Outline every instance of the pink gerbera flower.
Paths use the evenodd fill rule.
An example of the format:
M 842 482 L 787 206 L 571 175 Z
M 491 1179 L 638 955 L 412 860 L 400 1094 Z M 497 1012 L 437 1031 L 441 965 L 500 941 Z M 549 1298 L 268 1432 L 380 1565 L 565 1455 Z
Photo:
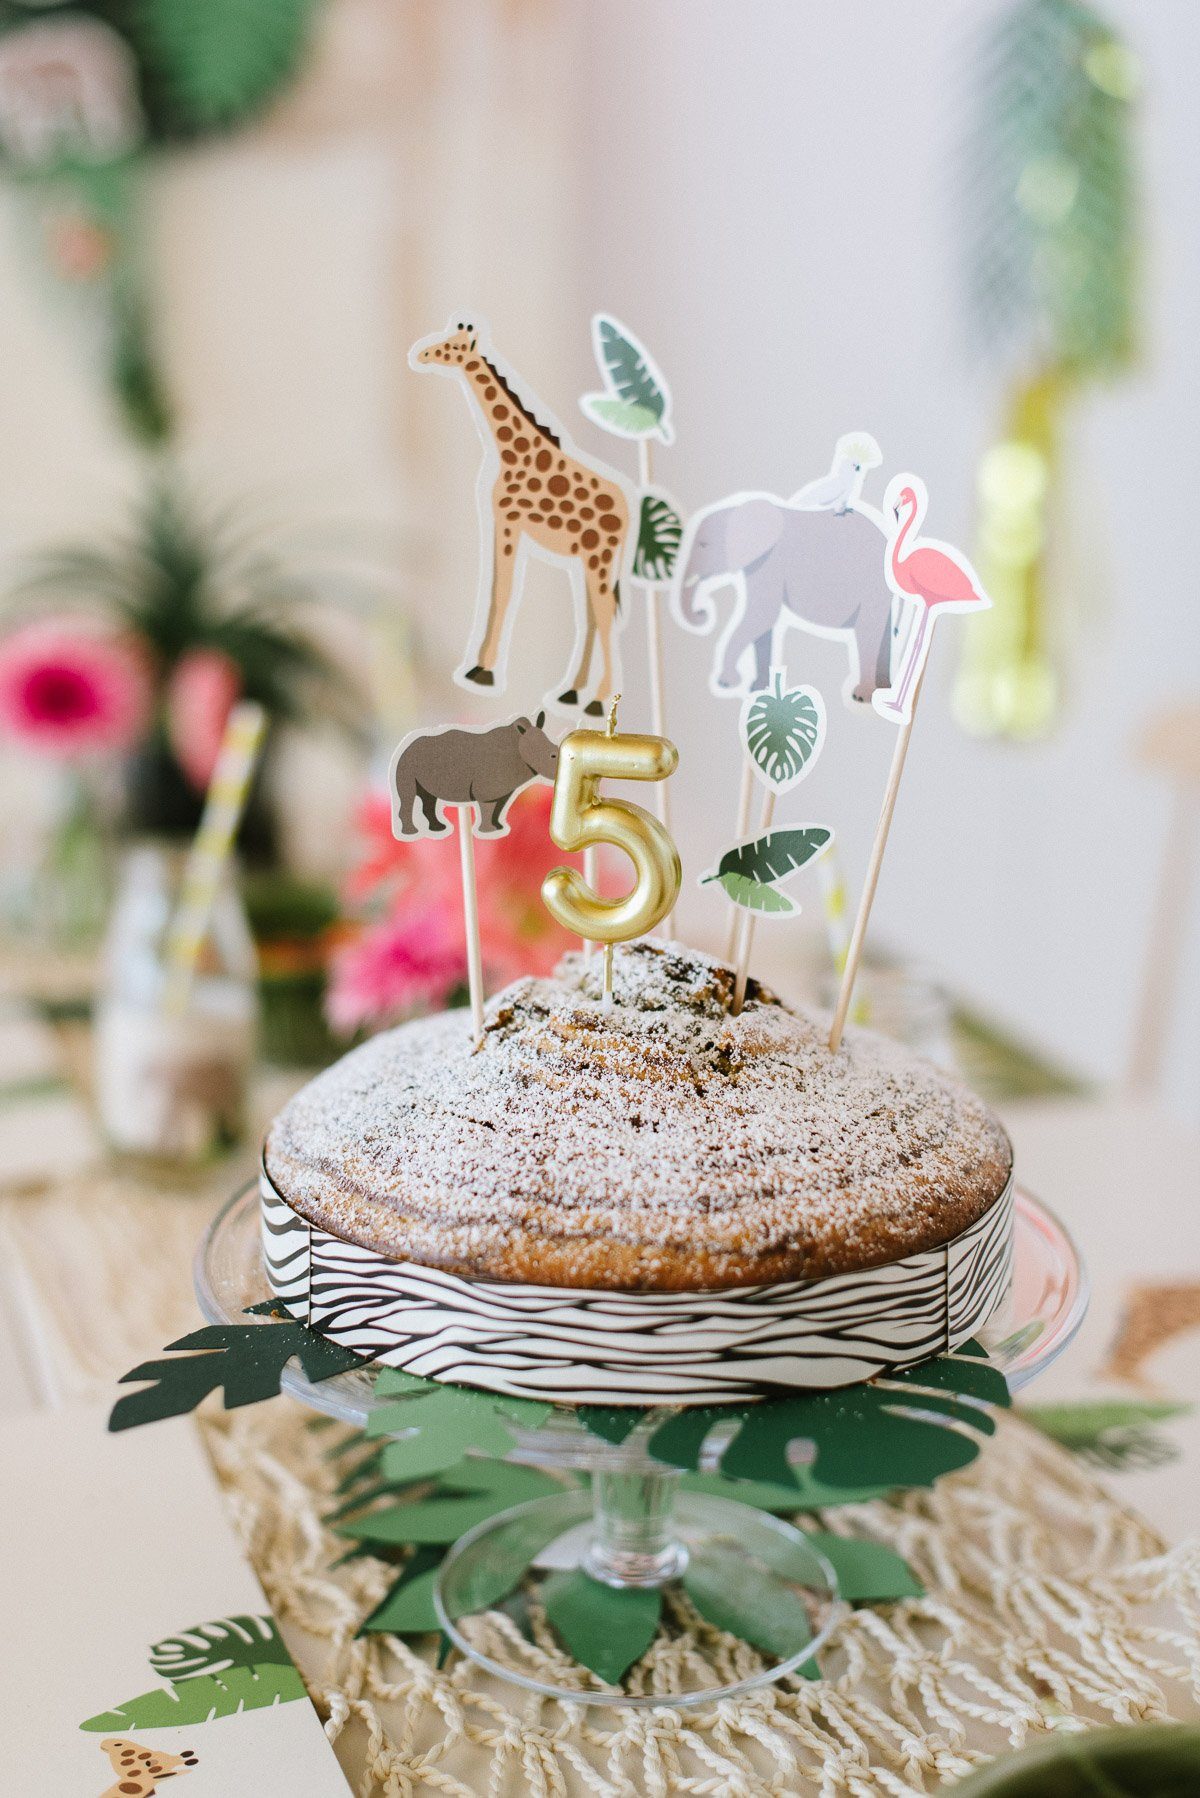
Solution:
M 168 736 L 176 758 L 194 790 L 205 791 L 214 773 L 232 708 L 242 693 L 241 671 L 228 655 L 212 648 L 200 648 L 183 654 L 170 675 L 166 692 Z
M 327 1014 L 334 1029 L 349 1035 L 364 1026 L 396 1021 L 417 1012 L 444 1007 L 453 993 L 465 981 L 465 954 L 461 928 L 448 907 L 438 904 L 405 907 L 401 914 L 370 926 L 334 955 L 326 1004 Z
M 150 710 L 150 683 L 144 661 L 129 644 L 99 629 L 90 620 L 60 619 L 26 625 L 0 640 L 0 730 L 37 752 L 68 760 L 129 748 L 146 725 Z

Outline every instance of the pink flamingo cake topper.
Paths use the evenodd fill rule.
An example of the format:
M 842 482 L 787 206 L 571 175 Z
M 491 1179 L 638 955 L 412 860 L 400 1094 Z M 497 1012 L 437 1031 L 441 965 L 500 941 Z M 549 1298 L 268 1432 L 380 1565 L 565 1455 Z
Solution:
M 898 597 L 915 601 L 903 668 L 889 690 L 875 693 L 872 703 L 881 715 L 894 721 L 909 723 L 920 675 L 928 656 L 936 614 L 940 612 L 961 612 L 986 609 L 991 603 L 967 558 L 951 546 L 928 537 L 909 543 L 925 516 L 929 499 L 923 482 L 915 475 L 905 474 L 895 477 L 887 489 L 884 511 L 896 520 L 896 528 L 890 536 L 885 559 L 887 581 Z

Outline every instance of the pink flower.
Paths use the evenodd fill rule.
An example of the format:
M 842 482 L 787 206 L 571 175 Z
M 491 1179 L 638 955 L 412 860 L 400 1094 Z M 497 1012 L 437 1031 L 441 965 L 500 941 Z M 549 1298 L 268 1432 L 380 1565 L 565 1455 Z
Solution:
M 185 653 L 178 661 L 168 681 L 166 694 L 168 734 L 172 750 L 191 785 L 198 791 L 205 791 L 214 771 L 230 713 L 242 690 L 241 672 L 231 658 L 219 650 L 202 648 Z
M 90 619 L 63 618 L 23 626 L 0 640 L 0 729 L 35 751 L 63 759 L 75 759 L 99 752 L 124 750 L 133 743 L 147 723 L 150 707 L 150 683 L 143 657 L 125 641 L 99 629 Z
M 404 908 L 401 914 L 367 928 L 333 956 L 326 1008 L 332 1028 L 349 1035 L 362 1027 L 396 1021 L 415 1012 L 442 1007 L 465 980 L 465 954 L 461 925 L 453 910 L 439 903 Z

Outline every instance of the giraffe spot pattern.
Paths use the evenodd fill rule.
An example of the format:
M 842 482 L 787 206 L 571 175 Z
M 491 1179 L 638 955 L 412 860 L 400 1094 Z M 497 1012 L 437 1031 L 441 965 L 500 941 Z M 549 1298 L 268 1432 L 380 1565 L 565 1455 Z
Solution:
M 536 457 L 536 465 L 539 470 L 544 472 L 550 468 L 553 462 L 553 458 L 549 450 L 544 449 L 539 451 Z

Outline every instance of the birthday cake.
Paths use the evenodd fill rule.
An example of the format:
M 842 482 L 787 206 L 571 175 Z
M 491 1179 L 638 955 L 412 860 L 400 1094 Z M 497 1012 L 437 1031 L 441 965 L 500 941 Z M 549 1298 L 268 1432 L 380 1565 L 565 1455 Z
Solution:
M 1011 1273 L 1011 1145 L 995 1116 L 956 1079 L 871 1032 L 853 1029 L 831 1054 L 826 1024 L 751 981 L 741 1013 L 731 1015 L 732 970 L 692 949 L 645 939 L 616 949 L 611 1006 L 600 1003 L 599 966 L 569 955 L 553 978 L 519 980 L 491 1000 L 478 1047 L 458 1012 L 418 1020 L 370 1040 L 307 1085 L 275 1120 L 265 1143 L 262 1186 L 265 1259 L 275 1295 L 322 1334 L 420 1374 L 534 1396 L 639 1403 L 737 1397 L 767 1385 L 836 1386 L 913 1363 L 966 1341 L 1001 1302 Z

